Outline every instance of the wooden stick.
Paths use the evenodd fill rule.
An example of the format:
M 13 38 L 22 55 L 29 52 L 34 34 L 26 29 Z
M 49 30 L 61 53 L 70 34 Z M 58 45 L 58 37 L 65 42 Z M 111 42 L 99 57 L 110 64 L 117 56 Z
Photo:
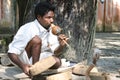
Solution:
M 45 71 L 54 65 L 56 62 L 55 58 L 53 56 L 49 56 L 51 57 L 48 57 L 37 62 L 33 65 L 32 66 L 30 69 L 30 72 L 31 76 L 34 76 L 39 74 Z

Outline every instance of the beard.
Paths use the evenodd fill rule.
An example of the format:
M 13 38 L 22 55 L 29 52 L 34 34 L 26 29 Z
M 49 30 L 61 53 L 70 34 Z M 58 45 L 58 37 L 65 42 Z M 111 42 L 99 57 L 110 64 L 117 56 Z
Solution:
M 44 27 L 47 31 L 48 29 L 49 31 L 50 25 Z

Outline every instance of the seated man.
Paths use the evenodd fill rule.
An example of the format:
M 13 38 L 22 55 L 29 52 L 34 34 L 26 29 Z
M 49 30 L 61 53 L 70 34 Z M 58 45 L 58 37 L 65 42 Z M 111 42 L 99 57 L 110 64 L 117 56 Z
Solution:
M 66 40 L 67 42 L 67 37 L 63 34 L 55 35 L 52 33 L 52 29 L 51 24 L 53 23 L 54 19 L 54 11 L 55 7 L 51 4 L 47 2 L 40 2 L 40 3 L 36 5 L 34 13 L 36 19 L 34 21 L 27 23 L 24 25 L 20 27 L 20 28 L 14 37 L 12 42 L 9 45 L 8 55 L 12 62 L 14 63 L 22 69 L 24 73 L 30 76 L 29 70 L 31 66 L 32 65 L 36 63 L 36 62 L 49 56 L 54 56 L 56 63 L 50 68 L 58 68 L 61 64 L 61 63 L 60 59 L 56 56 L 59 55 L 65 45 Z M 50 63 L 49 60 L 48 62 Z

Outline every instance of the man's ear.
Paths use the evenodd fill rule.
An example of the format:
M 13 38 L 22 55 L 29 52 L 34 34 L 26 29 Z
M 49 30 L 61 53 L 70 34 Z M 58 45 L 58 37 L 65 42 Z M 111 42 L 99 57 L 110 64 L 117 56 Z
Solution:
M 42 17 L 39 15 L 37 15 L 37 19 L 40 18 Z

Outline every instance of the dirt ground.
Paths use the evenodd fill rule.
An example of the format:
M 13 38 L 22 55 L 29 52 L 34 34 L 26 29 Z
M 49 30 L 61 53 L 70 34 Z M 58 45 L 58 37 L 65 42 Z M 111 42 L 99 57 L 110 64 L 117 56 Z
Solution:
M 102 72 L 106 72 L 111 73 L 118 74 L 118 70 L 120 69 L 120 33 L 115 32 L 113 33 L 96 33 L 95 40 L 95 44 L 102 52 L 100 56 L 100 58 L 97 63 L 98 70 Z
M 100 49 L 102 52 L 100 55 L 100 58 L 97 63 L 97 67 L 99 72 L 111 73 L 116 74 L 113 76 L 115 77 L 111 76 L 112 78 L 109 80 L 120 80 L 120 76 L 118 71 L 120 68 L 120 33 L 96 33 L 95 39 L 95 43 L 96 47 Z M 5 80 L 8 78 L 10 78 L 9 76 L 13 74 L 17 74 L 14 72 L 13 72 L 9 74 L 5 75 L 7 74 L 3 74 L 1 72 L 6 73 L 4 72 L 8 71 L 9 73 L 11 69 L 12 72 L 13 70 L 12 71 L 13 68 L 4 67 L 0 65 L 1 70 L 0 71 L 1 71 L 0 73 L 1 77 L 0 75 L 0 80 L 1 80 L 3 79 L 2 76 L 4 75 L 4 79 L 5 77 L 6 79 L 3 80 Z M 118 76 L 116 79 L 116 75 Z M 79 80 L 78 78 L 77 80 Z

